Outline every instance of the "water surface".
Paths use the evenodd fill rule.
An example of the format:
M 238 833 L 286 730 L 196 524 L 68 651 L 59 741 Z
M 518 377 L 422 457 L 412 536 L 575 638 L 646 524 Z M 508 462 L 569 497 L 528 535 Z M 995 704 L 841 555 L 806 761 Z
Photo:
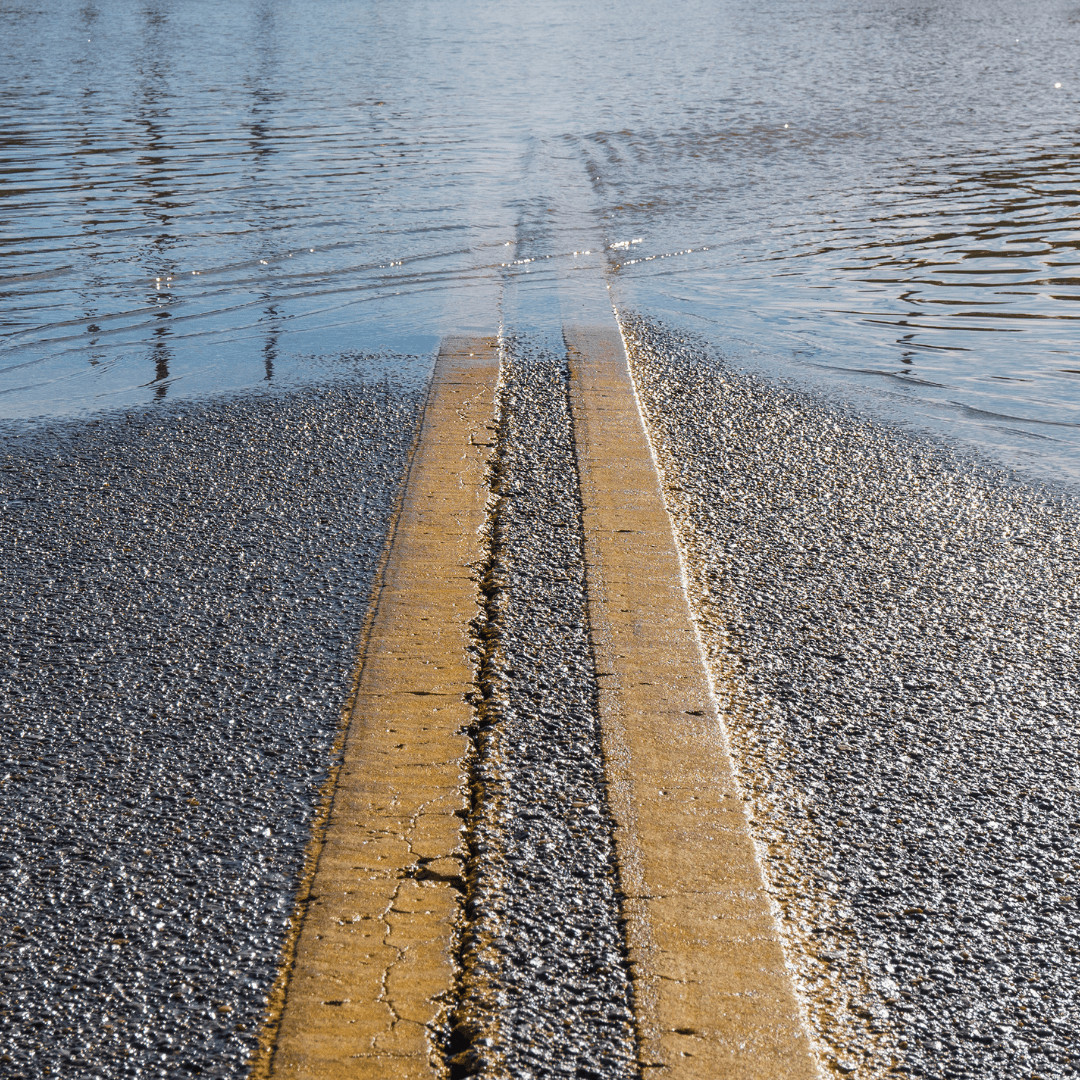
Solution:
M 886 415 L 948 433 L 1048 477 L 1080 478 L 1080 369 L 1076 207 L 1080 9 L 1065 0 L 848 3 L 832 0 L 572 4 L 298 1 L 3 2 L 0 27 L 0 416 L 68 415 L 285 379 L 319 378 L 310 358 L 381 350 L 389 356 L 430 352 L 442 333 L 506 324 L 514 330 L 551 322 L 554 293 L 589 275 L 606 279 L 616 304 L 692 327 L 738 360 L 813 384 Z

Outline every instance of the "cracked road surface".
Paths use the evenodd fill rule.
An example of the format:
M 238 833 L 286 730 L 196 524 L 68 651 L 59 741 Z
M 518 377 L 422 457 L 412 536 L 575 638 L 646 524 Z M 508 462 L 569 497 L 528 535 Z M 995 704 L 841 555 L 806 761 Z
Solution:
M 437 1077 L 631 1077 L 653 1068 L 679 1080 L 734 1067 L 747 1077 L 811 1078 L 816 1072 L 689 618 L 679 562 L 618 335 L 611 329 L 578 336 L 573 380 L 564 344 L 509 340 L 488 360 L 482 342 L 444 344 L 383 581 L 338 784 L 279 1023 L 268 1032 L 269 1056 L 255 1071 L 291 1077 L 410 1074 Z M 588 460 L 589 502 L 585 507 L 577 470 Z
M 479 609 L 478 575 L 488 494 L 486 476 L 499 359 L 494 341 L 453 339 L 443 343 L 386 565 L 378 579 L 373 620 L 367 640 L 341 767 L 307 892 L 301 891 L 301 925 L 295 953 L 286 959 L 287 991 L 273 1005 L 254 1075 L 331 1078 L 356 1075 L 425 1075 L 431 1072 L 432 1034 L 454 1004 L 456 930 L 464 885 L 464 831 L 468 800 L 464 780 L 470 747 L 474 677 L 472 625 Z

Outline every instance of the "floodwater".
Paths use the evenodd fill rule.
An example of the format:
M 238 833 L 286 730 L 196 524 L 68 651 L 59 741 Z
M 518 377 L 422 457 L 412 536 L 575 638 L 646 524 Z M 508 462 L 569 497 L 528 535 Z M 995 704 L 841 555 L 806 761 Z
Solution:
M 870 0 L 857 5 L 841 0 L 496 3 L 491 0 L 378 4 L 356 0 L 0 1 L 0 417 L 64 416 L 312 377 L 358 353 L 428 358 L 444 332 L 548 326 L 577 284 L 608 285 L 615 305 L 692 329 L 744 366 L 758 367 L 915 426 L 929 427 L 1043 477 L 1080 480 L 1080 226 L 1080 9 L 1074 0 Z

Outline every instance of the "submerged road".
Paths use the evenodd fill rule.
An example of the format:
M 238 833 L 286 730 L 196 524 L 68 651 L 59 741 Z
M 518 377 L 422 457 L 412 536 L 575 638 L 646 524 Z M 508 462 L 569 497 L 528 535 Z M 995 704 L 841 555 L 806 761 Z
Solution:
M 2 1076 L 306 1075 L 666 1076 L 1073 1076 L 1080 960 L 1076 913 L 1080 795 L 1075 706 L 1080 523 L 1074 498 L 1023 484 L 939 445 L 732 369 L 687 335 L 622 314 L 632 380 L 621 390 L 646 422 L 603 497 L 599 468 L 617 445 L 581 391 L 594 338 L 511 338 L 443 352 L 488 365 L 461 421 L 462 501 L 450 506 L 462 543 L 442 550 L 459 593 L 439 647 L 456 654 L 457 673 L 393 689 L 386 657 L 424 660 L 406 614 L 395 617 L 404 652 L 379 651 L 379 612 L 398 581 L 424 604 L 425 590 L 393 552 L 430 519 L 411 514 L 442 386 L 355 381 L 216 405 L 177 407 L 5 440 L 5 774 L 2 784 Z M 634 463 L 647 463 L 670 556 L 611 521 L 632 511 Z M 674 562 L 691 662 L 680 667 L 659 591 Z M 421 758 L 401 723 L 451 725 Z M 409 770 L 444 787 L 408 810 Z M 405 763 L 382 790 L 372 753 Z M 351 955 L 376 972 L 365 984 Z

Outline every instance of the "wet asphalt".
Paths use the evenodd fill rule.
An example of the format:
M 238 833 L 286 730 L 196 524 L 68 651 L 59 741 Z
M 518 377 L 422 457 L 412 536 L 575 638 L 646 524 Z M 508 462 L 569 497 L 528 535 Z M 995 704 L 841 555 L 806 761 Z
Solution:
M 486 609 L 477 624 L 480 698 L 474 741 L 468 901 L 462 942 L 461 999 L 452 1019 L 451 1076 L 575 1077 L 611 1080 L 639 1075 L 613 843 L 613 825 L 606 802 L 594 669 L 588 638 L 580 495 L 571 428 L 565 348 L 512 339 L 505 344 L 499 402 L 499 452 L 491 480 L 490 529 L 491 560 L 484 578 Z
M 1080 747 L 1077 737 L 1077 696 L 1080 692 L 1080 504 L 1073 494 L 1020 482 L 1000 469 L 893 426 L 873 422 L 789 387 L 736 371 L 686 333 L 627 315 L 623 326 L 687 566 L 691 597 L 727 715 L 735 757 L 753 806 L 753 827 L 781 913 L 791 959 L 828 1067 L 838 1075 L 998 1078 L 1073 1076 L 1080 1065 Z
M 1080 759 L 1076 736 L 1080 537 L 1076 496 L 1021 482 L 993 466 L 780 383 L 735 370 L 687 333 L 626 315 L 623 327 L 686 564 L 689 586 L 792 967 L 828 1072 L 849 1077 L 1045 1078 L 1074 1075 L 1080 1018 Z M 328 380 L 326 385 L 7 432 L 0 443 L 4 754 L 0 785 L 0 1077 L 243 1076 L 279 962 L 304 855 L 351 687 L 358 636 L 425 397 L 421 381 Z M 434 1034 L 451 1077 L 639 1076 L 586 615 L 580 506 L 562 345 L 539 337 L 506 341 L 477 661 L 468 877 L 459 948 L 459 994 L 446 1031 Z
M 258 394 L 234 401 L 165 405 L 92 421 L 12 429 L 0 440 L 0 563 L 5 601 L 0 616 L 3 750 L 0 771 L 0 1077 L 243 1077 L 278 966 L 311 827 L 351 687 L 360 631 L 423 402 L 423 378 L 395 383 L 330 378 L 320 387 Z

